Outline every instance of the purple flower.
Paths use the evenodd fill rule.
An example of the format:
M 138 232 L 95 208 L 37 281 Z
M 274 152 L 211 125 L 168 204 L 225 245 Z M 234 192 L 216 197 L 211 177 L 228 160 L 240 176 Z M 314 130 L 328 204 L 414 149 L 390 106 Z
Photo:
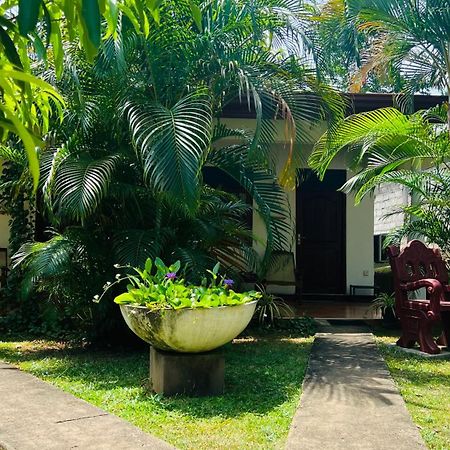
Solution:
M 166 274 L 165 277 L 170 280 L 174 280 L 176 277 L 177 276 L 175 272 L 170 272 Z
M 223 282 L 225 287 L 227 288 L 231 288 L 233 286 L 234 282 L 234 280 L 230 279 L 224 279 Z

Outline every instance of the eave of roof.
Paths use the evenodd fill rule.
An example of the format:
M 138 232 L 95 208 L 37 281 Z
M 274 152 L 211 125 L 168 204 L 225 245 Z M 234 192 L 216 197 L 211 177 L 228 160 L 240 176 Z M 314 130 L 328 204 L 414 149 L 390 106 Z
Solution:
M 391 107 L 396 105 L 396 94 L 386 93 L 345 93 L 344 96 L 348 102 L 347 114 L 359 113 L 387 107 Z M 224 108 L 222 115 L 223 118 L 255 118 L 255 114 L 254 110 L 248 108 L 247 102 L 243 100 L 242 102 L 236 101 L 231 103 Z M 414 95 L 414 110 L 416 111 L 429 108 L 443 103 L 447 101 L 447 97 L 440 95 Z

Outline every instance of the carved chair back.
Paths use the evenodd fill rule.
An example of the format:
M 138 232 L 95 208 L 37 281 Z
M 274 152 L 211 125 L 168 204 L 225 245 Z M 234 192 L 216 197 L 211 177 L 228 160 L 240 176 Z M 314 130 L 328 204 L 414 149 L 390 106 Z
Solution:
M 428 248 L 425 244 L 418 240 L 412 240 L 401 252 L 398 246 L 389 246 L 387 251 L 391 266 L 394 281 L 397 313 L 399 313 L 399 309 L 404 301 L 408 300 L 408 296 L 405 290 L 400 288 L 400 285 L 404 283 L 413 282 L 428 278 L 437 279 L 442 285 L 448 285 L 448 272 L 444 261 L 439 250 Z

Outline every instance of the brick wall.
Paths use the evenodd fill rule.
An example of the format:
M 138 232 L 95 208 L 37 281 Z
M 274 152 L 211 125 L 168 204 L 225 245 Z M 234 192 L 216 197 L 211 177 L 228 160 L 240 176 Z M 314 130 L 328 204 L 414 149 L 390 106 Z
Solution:
M 375 192 L 374 205 L 374 235 L 386 234 L 393 229 L 403 224 L 403 213 L 394 213 L 403 205 L 410 204 L 411 200 L 408 190 L 402 186 L 394 184 L 384 184 L 377 188 Z

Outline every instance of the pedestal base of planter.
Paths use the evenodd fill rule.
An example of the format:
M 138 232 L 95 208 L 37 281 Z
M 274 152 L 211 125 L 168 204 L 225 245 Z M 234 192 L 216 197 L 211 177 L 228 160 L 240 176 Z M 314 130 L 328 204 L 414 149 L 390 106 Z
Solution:
M 150 382 L 152 390 L 157 393 L 162 395 L 169 396 L 177 394 L 182 394 L 192 396 L 211 396 L 224 394 L 224 358 L 222 354 L 216 351 L 196 354 L 184 353 L 173 353 L 163 351 L 150 347 Z

